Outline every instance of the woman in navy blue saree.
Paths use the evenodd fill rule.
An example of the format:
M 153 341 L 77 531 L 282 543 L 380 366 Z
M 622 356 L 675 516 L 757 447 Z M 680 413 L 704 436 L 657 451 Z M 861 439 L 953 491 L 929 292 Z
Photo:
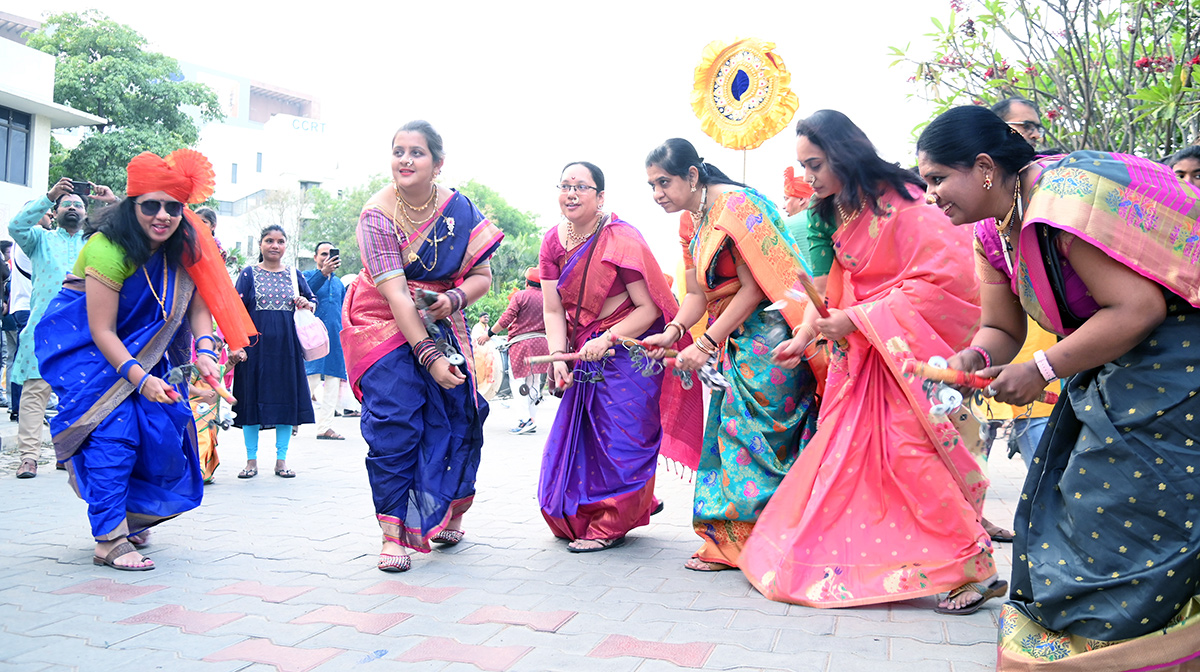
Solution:
M 405 124 L 392 138 L 392 181 L 365 204 L 356 232 L 365 269 L 350 286 L 344 307 L 341 337 L 351 386 L 362 403 L 361 432 L 369 447 L 366 465 L 383 542 L 377 568 L 390 572 L 404 572 L 412 566 L 406 548 L 427 554 L 431 542 L 452 545 L 462 540 L 462 517 L 472 503 L 483 440 L 482 425 L 488 414 L 487 404 L 476 392 L 470 338 L 462 308 L 486 294 L 491 282 L 489 261 L 504 235 L 463 195 L 434 182 L 443 160 L 441 138 L 426 121 Z M 438 325 L 428 329 L 416 309 L 417 300 L 431 300 L 424 313 Z M 442 342 L 465 360 L 454 364 Z

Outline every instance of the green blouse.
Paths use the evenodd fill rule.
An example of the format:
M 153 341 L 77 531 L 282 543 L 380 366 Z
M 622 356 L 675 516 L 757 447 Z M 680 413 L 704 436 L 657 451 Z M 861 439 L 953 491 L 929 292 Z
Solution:
M 80 278 L 93 277 L 114 291 L 120 291 L 125 282 L 138 268 L 127 261 L 125 249 L 110 241 L 103 233 L 97 232 L 90 237 L 82 249 L 73 269 L 73 274 Z
M 807 229 L 807 238 L 809 245 L 809 256 L 814 278 L 828 275 L 831 269 L 834 258 L 834 252 L 832 238 L 837 229 L 836 223 L 825 221 L 812 209 L 804 211 L 810 214 Z

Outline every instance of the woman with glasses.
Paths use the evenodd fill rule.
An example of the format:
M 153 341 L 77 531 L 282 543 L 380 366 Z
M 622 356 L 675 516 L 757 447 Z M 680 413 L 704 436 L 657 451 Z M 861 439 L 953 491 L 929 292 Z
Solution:
M 789 370 L 771 362 L 771 350 L 787 339 L 792 325 L 799 326 L 806 300 L 788 299 L 788 290 L 799 285 L 800 274 L 808 273 L 797 246 L 772 203 L 756 191 L 732 180 L 714 166 L 703 161 L 689 141 L 673 138 L 651 152 L 645 163 L 655 201 L 668 213 L 680 212 L 679 232 L 686 271 L 686 295 L 676 319 L 648 341 L 657 346 L 681 348 L 675 366 L 687 372 L 710 366 L 728 381 L 728 389 L 713 388 L 704 435 L 704 447 L 697 472 L 692 525 L 704 544 L 684 566 L 695 571 L 719 571 L 739 567 L 743 547 L 764 507 L 815 430 L 817 382 L 807 364 Z M 681 338 L 708 310 L 707 330 L 691 344 Z
M 1000 670 L 1192 670 L 1200 637 L 1200 473 L 1200 373 L 1195 352 L 1200 314 L 1200 246 L 1195 189 L 1180 183 L 1166 166 L 1134 156 L 1092 151 L 1039 159 L 1019 136 L 994 117 L 971 106 L 952 109 L 931 122 L 918 140 L 919 167 L 936 202 L 962 230 L 973 230 L 977 272 L 983 284 L 983 321 L 969 348 L 952 357 L 950 365 L 995 379 L 989 390 L 1000 401 L 1025 406 L 1061 377 L 1063 392 L 1038 445 L 1017 507 L 1011 601 L 1000 612 Z M 1035 353 L 1031 362 L 1009 363 L 1026 339 L 1026 313 L 1060 340 Z
M 201 356 L 194 366 L 203 375 L 218 376 L 213 318 L 232 342 L 244 345 L 255 328 L 239 304 L 208 228 L 183 205 L 204 202 L 213 192 L 213 172 L 207 159 L 192 150 L 179 150 L 164 159 L 144 152 L 128 164 L 127 199 L 101 212 L 87 230 L 89 237 L 57 298 L 53 299 L 33 336 L 41 373 L 60 397 L 59 413 L 50 422 L 58 459 L 66 463 L 74 489 L 86 502 L 96 545 L 92 562 L 124 571 L 148 571 L 156 565 L 135 549 L 149 527 L 199 506 L 204 489 L 185 382 L 172 384 L 171 368 L 189 364 L 193 343 Z
M 302 274 L 281 262 L 287 246 L 287 235 L 279 225 L 269 225 L 261 231 L 259 264 L 243 268 L 237 279 L 236 288 L 260 332 L 259 338 L 247 348 L 230 351 L 228 360 L 235 364 L 233 395 L 239 400 L 231 409 L 235 413 L 234 426 L 242 428 L 247 454 L 246 466 L 237 476 L 241 479 L 253 478 L 258 475 L 257 460 L 260 429 L 274 426 L 276 455 L 274 472 L 277 477 L 292 478 L 296 475 L 285 463 L 294 426 L 315 422 L 302 348 L 296 331 L 294 310 L 315 310 L 315 298 Z
M 546 442 L 538 493 L 542 514 L 556 537 L 571 540 L 567 549 L 576 553 L 601 551 L 623 545 L 628 531 L 647 524 L 659 504 L 653 494 L 659 448 L 668 457 L 694 463 L 682 454 L 698 451 L 699 386 L 685 393 L 677 377 L 660 372 L 648 376 L 634 364 L 634 352 L 623 344 L 622 337 L 640 338 L 659 331 L 674 317 L 678 307 L 661 270 L 640 233 L 617 216 L 603 212 L 605 177 L 599 168 L 589 162 L 573 162 L 563 169 L 558 187 L 563 222 L 547 231 L 539 254 L 546 336 L 552 354 L 578 353 L 579 361 L 553 363 L 552 386 L 562 394 L 562 401 Z
M 978 423 L 963 413 L 961 433 L 944 409 L 934 408 L 938 390 L 902 370 L 904 362 L 950 356 L 967 345 L 979 321 L 978 285 L 971 266 L 969 233 L 955 228 L 942 212 L 925 202 L 921 181 L 912 173 L 880 158 L 864 132 L 842 113 L 824 109 L 797 123 L 797 158 L 815 192 L 815 217 L 809 232 L 816 286 L 828 299 L 828 318 L 809 307 L 799 337 L 780 350 L 780 362 L 796 362 L 810 334 L 820 332 L 833 344 L 818 430 L 765 509 L 744 553 L 742 569 L 753 584 L 770 599 L 817 607 L 843 607 L 905 600 L 953 590 L 963 594 L 961 605 L 942 604 L 947 613 L 973 613 L 989 598 L 1003 595 L 1006 583 L 997 581 L 990 538 L 981 523 L 982 495 L 987 483 L 974 456 L 982 447 Z
M 488 404 L 477 394 L 469 332 L 463 309 L 489 292 L 491 281 L 490 261 L 504 235 L 462 194 L 435 182 L 445 159 L 442 137 L 425 121 L 412 121 L 399 128 L 390 143 L 392 182 L 368 199 L 360 215 L 357 234 L 364 269 L 351 284 L 346 297 L 342 337 L 350 384 L 362 404 L 361 432 L 368 446 L 366 466 L 383 543 L 376 567 L 384 572 L 404 572 L 412 566 L 407 549 L 429 554 L 432 543 L 455 545 L 464 538 L 463 517 L 473 502 Z

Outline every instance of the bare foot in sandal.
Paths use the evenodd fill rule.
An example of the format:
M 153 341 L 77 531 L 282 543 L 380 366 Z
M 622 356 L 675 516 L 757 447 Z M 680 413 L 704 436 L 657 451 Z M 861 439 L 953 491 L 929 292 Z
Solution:
M 105 542 L 97 542 L 93 559 L 94 564 L 109 566 L 119 570 L 132 571 L 142 571 L 154 568 L 154 562 L 137 551 L 127 538 L 123 537 L 116 540 Z M 126 550 L 126 552 L 114 557 L 110 557 L 114 550 Z
M 994 597 L 1003 597 L 1007 592 L 1008 584 L 1004 581 L 998 580 L 998 575 L 994 574 L 982 582 L 973 582 L 962 585 L 949 592 L 946 598 L 940 601 L 935 611 L 941 614 L 967 615 L 977 612 L 983 604 Z
M 622 537 L 607 539 L 578 539 L 571 542 L 568 546 L 569 551 L 575 553 L 585 553 L 601 551 L 622 546 L 626 540 L 623 535 Z
M 697 557 L 693 557 L 684 565 L 686 569 L 695 571 L 708 572 L 713 572 L 730 570 L 735 569 L 733 566 L 721 563 L 711 562 L 704 561 Z

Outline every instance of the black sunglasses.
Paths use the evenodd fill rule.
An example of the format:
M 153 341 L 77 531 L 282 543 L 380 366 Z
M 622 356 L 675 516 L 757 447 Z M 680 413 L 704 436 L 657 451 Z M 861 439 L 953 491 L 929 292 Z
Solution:
M 159 212 L 164 207 L 169 217 L 177 217 L 181 215 L 183 208 L 183 203 L 175 201 L 145 200 L 137 203 L 143 214 L 148 217 L 155 217 Z

